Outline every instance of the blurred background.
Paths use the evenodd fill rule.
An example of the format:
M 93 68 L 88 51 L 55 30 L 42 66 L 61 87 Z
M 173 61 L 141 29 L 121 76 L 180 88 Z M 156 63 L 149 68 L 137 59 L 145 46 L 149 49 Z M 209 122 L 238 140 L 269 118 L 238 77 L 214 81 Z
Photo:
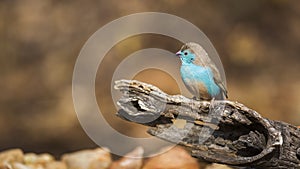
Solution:
M 162 0 L 158 1 L 133 0 L 129 2 L 113 0 L 109 1 L 92 0 L 88 1 L 72 0 L 1 0 L 0 5 L 0 47 L 1 51 L 0 64 L 0 150 L 18 147 L 26 151 L 43 152 L 50 152 L 57 156 L 67 152 L 96 146 L 83 131 L 77 119 L 72 100 L 72 75 L 75 62 L 80 50 L 89 37 L 102 26 L 122 16 L 138 12 L 152 11 L 169 13 L 184 18 L 199 27 L 208 37 L 212 42 L 220 56 L 226 73 L 229 96 L 230 100 L 236 100 L 256 110 L 264 116 L 271 119 L 283 121 L 300 126 L 300 55 L 300 1 L 268 0 L 237 1 L 239 0 L 215 1 L 181 0 L 175 1 Z M 144 48 L 155 47 L 176 52 L 182 44 L 172 38 L 149 34 L 129 38 L 121 42 L 111 49 L 99 67 L 96 82 L 96 94 L 101 110 L 111 125 L 119 131 L 130 136 L 147 137 L 144 127 L 125 122 L 114 116 L 116 111 L 111 98 L 110 83 L 114 70 L 123 59 L 133 52 Z M 154 84 L 166 92 L 172 94 L 178 94 L 179 90 L 174 80 L 169 75 L 157 70 L 149 70 L 137 74 L 136 79 Z

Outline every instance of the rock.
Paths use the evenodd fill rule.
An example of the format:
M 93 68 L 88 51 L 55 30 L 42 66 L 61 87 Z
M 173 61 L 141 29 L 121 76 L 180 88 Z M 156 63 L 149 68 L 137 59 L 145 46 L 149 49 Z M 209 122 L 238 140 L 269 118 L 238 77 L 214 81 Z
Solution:
M 27 164 L 44 164 L 54 161 L 54 157 L 52 155 L 48 154 L 42 154 L 38 155 L 34 153 L 28 153 L 24 155 L 24 163 Z
M 4 151 L 0 153 L 0 169 L 10 169 L 12 168 L 11 163 L 18 162 L 20 163 L 23 162 L 24 156 L 23 151 L 19 149 L 12 149 L 10 150 Z
M 213 163 L 213 164 L 206 167 L 205 169 L 233 169 L 230 167 L 225 165 Z
M 52 161 L 54 162 L 47 163 L 44 168 L 47 169 L 67 169 L 67 167 L 65 163 L 64 162 L 56 161 Z
M 54 161 L 54 157 L 52 155 L 48 154 L 42 154 L 28 153 L 24 155 L 24 163 L 23 163 L 16 162 L 12 163 L 12 169 L 67 169 L 66 164 L 62 162 L 56 161 Z
M 33 153 L 28 153 L 24 155 L 24 153 L 19 149 L 11 149 L 13 150 L 8 150 L 1 153 L 0 154 L 0 169 L 67 169 L 66 165 L 62 162 L 60 162 L 54 161 L 54 157 L 49 154 L 42 154 L 38 155 Z
M 190 156 L 190 155 L 187 151 L 180 147 L 175 147 L 170 149 L 170 147 L 167 147 L 159 151 L 163 153 L 158 155 L 151 158 L 146 162 L 143 168 L 144 169 L 191 169 L 198 169 L 199 167 L 199 165 L 196 159 Z M 171 150 L 166 150 L 169 149 Z
M 131 152 L 125 155 L 124 157 L 117 161 L 113 162 L 110 168 L 111 169 L 141 169 L 143 161 L 143 155 L 144 151 L 142 147 L 137 147 Z
M 111 157 L 108 149 L 106 148 L 96 148 L 98 149 L 90 150 L 84 150 L 68 154 L 63 155 L 62 160 L 62 161 L 66 163 L 68 169 L 107 169 L 111 164 Z
M 33 169 L 31 167 L 27 166 L 24 164 L 17 162 L 13 163 L 12 163 L 11 167 L 12 165 L 12 169 Z
M 7 150 L 0 153 L 0 163 L 9 162 L 7 163 L 16 162 L 23 162 L 24 156 L 24 155 L 21 149 L 10 149 L 12 150 Z

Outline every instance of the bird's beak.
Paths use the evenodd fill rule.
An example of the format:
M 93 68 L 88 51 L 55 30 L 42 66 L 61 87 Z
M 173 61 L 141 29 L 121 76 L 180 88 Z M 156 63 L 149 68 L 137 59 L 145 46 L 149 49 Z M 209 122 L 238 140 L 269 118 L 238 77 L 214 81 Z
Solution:
M 181 54 L 182 56 L 181 51 L 178 51 L 176 54 L 176 56 L 181 56 Z

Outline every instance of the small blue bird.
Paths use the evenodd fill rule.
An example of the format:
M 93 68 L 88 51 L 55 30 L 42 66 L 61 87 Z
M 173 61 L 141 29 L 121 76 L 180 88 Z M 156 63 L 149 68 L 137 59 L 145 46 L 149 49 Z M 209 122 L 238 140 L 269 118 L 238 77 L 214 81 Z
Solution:
M 183 45 L 180 50 L 175 54 L 180 57 L 182 64 L 180 69 L 181 77 L 185 85 L 190 92 L 197 98 L 201 100 L 210 100 L 214 99 L 223 100 L 228 98 L 226 88 L 222 80 L 219 72 L 215 64 L 211 60 L 205 50 L 197 43 L 190 42 Z

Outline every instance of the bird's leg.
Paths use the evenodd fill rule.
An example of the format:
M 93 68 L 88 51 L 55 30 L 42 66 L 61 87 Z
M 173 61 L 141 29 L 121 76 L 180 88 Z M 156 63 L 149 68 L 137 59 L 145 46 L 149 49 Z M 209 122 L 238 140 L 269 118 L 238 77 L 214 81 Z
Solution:
M 210 102 L 209 111 L 209 112 L 213 109 L 214 109 L 215 98 L 213 97 Z
M 192 99 L 198 101 L 202 100 L 201 99 L 195 96 L 194 95 Z

